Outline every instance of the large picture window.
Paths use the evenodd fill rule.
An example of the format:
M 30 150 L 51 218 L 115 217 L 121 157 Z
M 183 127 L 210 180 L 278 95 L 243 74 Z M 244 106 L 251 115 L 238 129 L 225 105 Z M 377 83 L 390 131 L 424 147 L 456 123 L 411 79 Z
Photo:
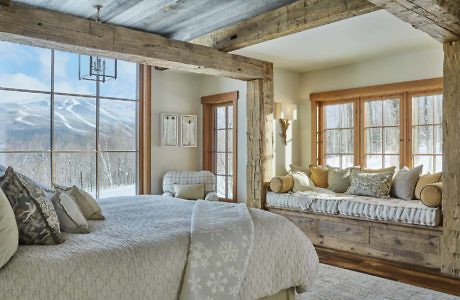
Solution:
M 136 195 L 138 145 L 137 140 L 138 92 L 137 65 L 118 60 L 118 78 L 104 83 L 80 80 L 78 76 L 79 58 L 77 54 L 10 43 L 0 42 L 0 142 L 0 164 L 13 167 L 28 176 L 47 185 L 56 184 L 68 186 L 75 185 L 98 197 L 106 197 L 114 195 Z
M 442 172 L 442 79 L 425 80 L 330 92 L 311 94 L 313 116 L 312 121 L 312 161 L 320 164 L 341 167 L 347 167 L 353 164 L 371 168 L 382 168 L 392 166 L 400 167 L 406 165 L 410 167 L 423 165 L 424 172 Z

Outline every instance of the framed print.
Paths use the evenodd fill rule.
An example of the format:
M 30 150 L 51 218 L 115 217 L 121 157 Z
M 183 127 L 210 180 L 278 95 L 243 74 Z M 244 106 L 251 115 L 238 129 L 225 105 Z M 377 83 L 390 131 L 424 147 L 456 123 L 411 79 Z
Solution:
M 197 147 L 197 116 L 195 115 L 181 115 L 181 146 L 184 147 Z
M 161 116 L 161 146 L 168 146 L 172 147 L 174 146 L 178 146 L 178 114 L 168 113 L 162 113 Z

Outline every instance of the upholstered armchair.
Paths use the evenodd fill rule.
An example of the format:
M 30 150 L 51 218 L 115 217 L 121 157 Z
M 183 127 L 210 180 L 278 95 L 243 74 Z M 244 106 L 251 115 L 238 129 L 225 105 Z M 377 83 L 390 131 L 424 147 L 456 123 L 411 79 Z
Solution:
M 183 185 L 190 184 L 204 184 L 205 200 L 214 201 L 218 201 L 219 198 L 216 192 L 216 186 L 217 180 L 215 174 L 209 171 L 168 171 L 163 178 L 163 196 L 174 197 L 174 184 L 179 184 Z

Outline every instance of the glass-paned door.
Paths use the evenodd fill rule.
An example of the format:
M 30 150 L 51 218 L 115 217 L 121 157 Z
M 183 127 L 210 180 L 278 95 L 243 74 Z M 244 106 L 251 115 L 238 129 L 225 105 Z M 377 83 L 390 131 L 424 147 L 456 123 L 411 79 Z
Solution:
M 384 99 L 368 100 L 364 100 L 364 116 L 363 137 L 365 141 L 363 145 L 364 149 L 365 164 L 367 168 L 380 168 L 393 166 L 400 167 L 400 161 L 401 146 L 400 137 L 401 133 L 400 120 L 400 107 L 401 99 L 398 97 Z
M 442 102 L 443 96 L 440 92 L 439 94 L 416 96 L 412 97 L 412 160 L 413 166 L 423 165 L 424 172 L 442 172 Z
M 213 155 L 214 163 L 214 172 L 217 176 L 217 192 L 219 197 L 225 199 L 233 199 L 233 145 L 234 141 L 233 140 L 234 136 L 233 131 L 233 108 L 232 104 L 226 104 L 221 106 L 216 106 L 214 109 L 215 120 L 214 133 L 214 151 Z

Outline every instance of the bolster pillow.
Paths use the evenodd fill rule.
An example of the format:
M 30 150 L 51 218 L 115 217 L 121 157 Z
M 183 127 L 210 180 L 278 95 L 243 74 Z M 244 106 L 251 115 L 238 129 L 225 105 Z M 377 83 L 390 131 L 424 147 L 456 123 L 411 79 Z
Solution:
M 285 176 L 279 176 L 275 177 L 270 180 L 270 189 L 272 192 L 279 193 L 285 193 L 289 191 L 293 188 L 294 182 L 293 178 L 290 174 Z
M 424 205 L 431 207 L 440 207 L 442 203 L 442 182 L 438 182 L 436 183 L 430 184 L 424 187 L 421 192 L 421 200 Z

